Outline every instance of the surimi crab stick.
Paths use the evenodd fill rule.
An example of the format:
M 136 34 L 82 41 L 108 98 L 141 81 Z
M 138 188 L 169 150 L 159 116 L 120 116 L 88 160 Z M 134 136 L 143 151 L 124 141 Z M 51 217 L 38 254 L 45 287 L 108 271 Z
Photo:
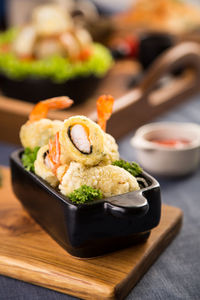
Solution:
M 61 152 L 59 140 L 59 132 L 57 132 L 53 141 L 51 138 L 49 141 L 49 153 L 47 155 L 47 159 L 49 160 L 52 171 L 56 174 L 56 171 L 58 167 L 59 167 L 61 163 L 60 162 L 60 156 Z
M 61 165 L 60 160 L 60 149 L 59 136 L 59 132 L 57 132 L 54 138 L 49 140 L 49 144 L 42 147 L 40 149 L 38 152 L 37 157 L 34 164 L 35 172 L 38 175 L 45 180 L 51 185 L 54 187 L 58 185 L 59 182 L 61 182 L 64 175 L 66 173 L 69 166 L 67 164 L 63 165 Z
M 34 163 L 35 173 L 43 179 L 47 181 L 50 185 L 54 187 L 58 185 L 59 181 L 58 181 L 57 177 L 52 170 L 51 162 L 49 161 L 48 156 L 49 151 L 49 147 L 50 146 L 46 145 L 40 148 L 37 154 L 37 158 Z

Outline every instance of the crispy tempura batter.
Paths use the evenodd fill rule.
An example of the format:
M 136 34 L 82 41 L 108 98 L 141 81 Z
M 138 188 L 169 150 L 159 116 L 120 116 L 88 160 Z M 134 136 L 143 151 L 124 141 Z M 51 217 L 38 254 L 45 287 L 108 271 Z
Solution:
M 73 100 L 72 100 L 67 97 L 63 96 L 64 97 L 57 97 L 45 100 L 40 102 L 36 104 L 29 116 L 29 120 L 21 127 L 20 134 L 20 139 L 22 144 L 24 148 L 28 147 L 32 149 L 38 146 L 40 147 L 48 144 L 50 138 L 53 138 L 57 132 L 61 129 L 63 122 L 56 120 L 53 121 L 49 119 L 46 119 L 49 110 L 54 109 L 60 109 L 69 108 L 73 104 Z
M 96 189 L 100 189 L 102 192 L 104 197 L 109 197 L 115 195 L 126 193 L 135 190 L 139 190 L 139 186 L 135 177 L 133 177 L 130 173 L 123 169 L 119 167 L 111 165 L 100 167 L 94 167 L 88 168 L 79 163 L 72 162 L 69 167 L 67 171 L 63 177 L 62 181 L 59 187 L 61 191 L 64 195 L 68 195 L 76 189 L 81 187 L 83 185 L 87 185 L 92 187 Z

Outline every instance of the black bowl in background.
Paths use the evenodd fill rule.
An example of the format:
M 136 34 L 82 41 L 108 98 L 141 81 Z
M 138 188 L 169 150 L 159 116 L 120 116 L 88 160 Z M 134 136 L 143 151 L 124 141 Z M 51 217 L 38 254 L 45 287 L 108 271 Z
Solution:
M 149 67 L 157 57 L 169 48 L 173 46 L 175 43 L 174 37 L 171 35 L 166 33 L 158 32 L 151 32 L 147 33 L 141 34 L 140 39 L 138 55 L 138 59 L 142 66 L 144 71 L 145 70 L 149 68 Z
M 36 103 L 39 101 L 53 97 L 64 95 L 68 96 L 74 100 L 74 105 L 81 103 L 91 96 L 97 87 L 102 78 L 91 75 L 87 77 L 77 77 L 69 80 L 63 83 L 55 83 L 49 79 L 43 78 L 28 78 L 21 80 L 12 79 L 8 77 L 2 73 L 0 73 L 0 88 L 5 96 L 34 103 Z
M 128 87 L 131 88 L 140 84 L 146 73 L 154 62 L 161 55 L 170 48 L 174 46 L 175 46 L 176 41 L 175 37 L 171 34 L 162 32 L 148 32 L 140 35 L 140 39 L 137 59 L 141 65 L 142 69 L 140 73 L 135 75 L 130 79 L 128 83 Z M 173 69 L 172 70 L 168 75 L 172 76 L 172 77 L 176 76 L 180 76 L 184 71 L 187 66 L 187 65 L 181 67 Z M 161 87 L 163 83 L 159 81 L 155 88 L 159 88 Z
M 21 162 L 22 149 L 16 151 L 12 154 L 10 159 L 13 191 L 25 208 L 36 221 L 65 249 L 72 255 L 80 257 L 92 257 L 100 255 L 132 245 L 146 240 L 150 234 L 150 230 L 158 225 L 160 220 L 161 208 L 160 188 L 158 182 L 152 177 L 144 172 L 142 176 L 147 180 L 149 186 L 138 191 L 134 191 L 126 194 L 110 197 L 87 204 L 75 205 L 67 198 L 36 175 L 25 170 Z

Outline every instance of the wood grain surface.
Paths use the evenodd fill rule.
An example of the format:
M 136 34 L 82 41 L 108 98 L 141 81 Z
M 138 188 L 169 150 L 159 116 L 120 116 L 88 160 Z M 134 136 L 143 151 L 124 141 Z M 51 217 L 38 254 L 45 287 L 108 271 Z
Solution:
M 156 259 L 176 235 L 179 231 L 182 221 L 182 211 L 174 207 L 163 205 L 160 225 L 152 231 L 150 237 L 146 243 L 115 252 L 105 256 L 89 259 L 78 259 L 71 256 L 63 249 L 47 234 L 34 221 L 24 210 L 12 192 L 10 182 L 10 173 L 9 169 L 3 168 L 3 185 L 0 189 L 0 238 L 1 242 L 0 251 L 0 274 L 58 291 L 84 299 L 123 299 L 136 284 Z

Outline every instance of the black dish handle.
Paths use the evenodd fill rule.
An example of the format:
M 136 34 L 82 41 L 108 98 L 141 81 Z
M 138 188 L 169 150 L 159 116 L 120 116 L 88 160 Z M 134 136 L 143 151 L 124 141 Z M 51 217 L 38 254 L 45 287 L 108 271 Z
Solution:
M 116 217 L 131 216 L 136 216 L 140 217 L 145 215 L 147 213 L 149 209 L 149 205 L 147 200 L 144 196 L 142 192 L 143 191 L 134 191 L 132 192 L 115 196 L 111 197 L 110 199 L 105 202 L 104 207 L 107 212 L 108 213 Z

